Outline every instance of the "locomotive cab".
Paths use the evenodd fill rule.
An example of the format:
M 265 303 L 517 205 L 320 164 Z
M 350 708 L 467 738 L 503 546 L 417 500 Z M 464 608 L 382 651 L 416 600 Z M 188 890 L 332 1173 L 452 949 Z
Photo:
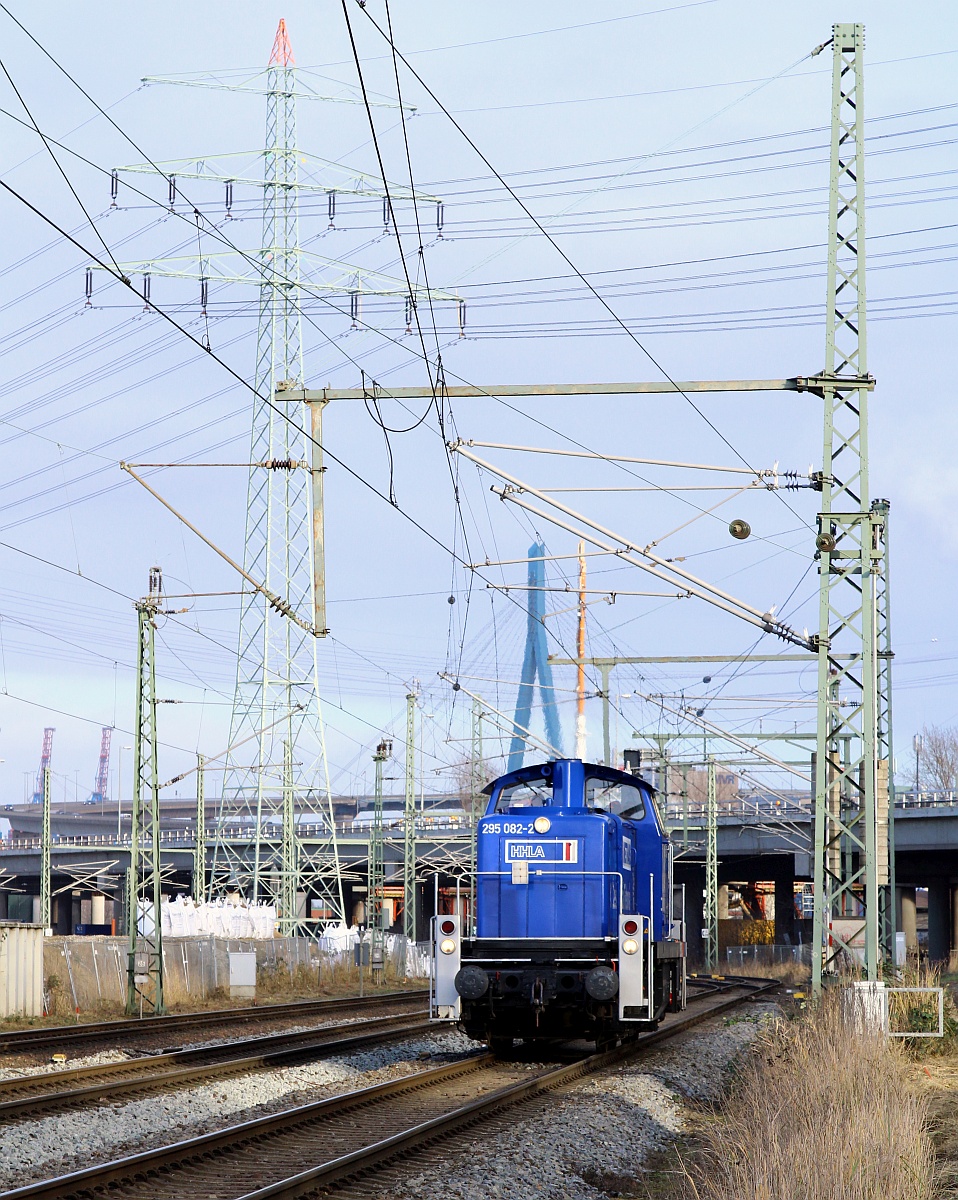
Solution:
M 489 802 L 477 828 L 476 924 L 474 934 L 460 929 L 459 919 L 438 916 L 434 926 L 433 1017 L 457 1020 L 467 1034 L 499 1046 L 517 1037 L 529 1040 L 589 1038 L 604 1047 L 638 1029 L 654 1027 L 665 1012 L 685 1007 L 684 928 L 673 919 L 671 848 L 655 805 L 654 789 L 642 779 L 608 767 L 561 759 L 519 769 L 488 786 Z

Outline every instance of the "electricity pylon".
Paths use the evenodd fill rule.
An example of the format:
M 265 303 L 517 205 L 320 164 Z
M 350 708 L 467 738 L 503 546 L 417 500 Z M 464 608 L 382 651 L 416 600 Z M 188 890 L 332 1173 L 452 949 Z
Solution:
M 329 837 L 311 844 L 308 887 L 320 898 L 322 908 L 343 920 L 344 908 L 332 799 L 325 774 L 325 743 L 320 708 L 315 637 L 282 616 L 255 591 L 242 598 L 236 683 L 229 744 L 234 745 L 252 736 L 253 759 L 242 762 L 232 755 L 224 779 L 223 797 L 253 819 L 250 845 L 238 845 L 218 835 L 214 861 L 227 857 L 231 879 L 245 883 L 254 901 L 265 898 L 288 900 L 300 890 L 298 863 L 291 880 L 288 855 L 279 855 L 280 889 L 275 888 L 277 847 L 266 838 L 263 822 L 280 815 L 285 837 L 295 837 L 286 803 L 275 802 L 297 796 L 306 811 L 315 810 Z M 266 147 L 264 155 L 263 233 L 250 463 L 304 463 L 309 460 L 305 403 L 274 403 L 274 394 L 304 388 L 301 312 L 297 154 L 293 59 L 284 23 L 280 22 L 268 68 Z M 304 468 L 284 466 L 250 467 L 244 565 L 249 573 L 284 594 L 297 612 L 312 613 L 312 527 L 309 474 Z
M 887 607 L 887 591 L 883 585 L 887 504 L 870 502 L 868 472 L 868 395 L 874 383 L 867 373 L 865 249 L 863 25 L 837 23 L 833 28 L 833 55 L 825 363 L 822 379 L 824 402 L 824 450 L 818 538 L 820 597 L 818 656 L 818 725 L 815 794 L 813 989 L 820 990 L 823 974 L 835 974 L 850 961 L 862 960 L 867 980 L 879 976 L 881 894 L 889 882 L 887 773 L 890 729 L 890 645 L 879 646 L 879 626 L 887 640 L 887 615 L 879 617 L 879 597 Z
M 320 703 L 317 639 L 325 634 L 322 464 L 310 453 L 302 335 L 302 311 L 305 295 L 347 295 L 354 327 L 361 322 L 362 295 L 395 296 L 405 302 L 407 315 L 422 299 L 460 301 L 453 293 L 415 287 L 412 296 L 404 281 L 305 251 L 300 243 L 299 200 L 302 193 L 326 196 L 331 227 L 335 219 L 337 195 L 385 198 L 385 183 L 300 151 L 296 135 L 296 98 L 331 99 L 300 90 L 285 21 L 280 21 L 264 81 L 231 86 L 214 79 L 149 80 L 265 95 L 267 108 L 266 146 L 254 156 L 222 156 L 119 168 L 114 176 L 114 203 L 120 174 L 162 172 L 169 183 L 169 206 L 174 212 L 184 179 L 196 187 L 217 180 L 225 186 L 228 216 L 235 185 L 262 189 L 262 241 L 259 253 L 203 253 L 197 215 L 197 256 L 123 263 L 124 274 L 149 280 L 155 277 L 198 281 L 204 313 L 212 285 L 244 284 L 258 287 L 259 300 L 244 564 L 245 572 L 285 599 L 314 629 L 303 629 L 272 606 L 260 591 L 246 592 L 242 599 L 230 746 L 245 746 L 227 760 L 213 843 L 210 889 L 240 888 L 256 900 L 281 901 L 290 855 L 282 846 L 283 798 L 288 795 L 283 746 L 291 746 L 294 801 L 313 832 L 296 846 L 296 892 L 309 891 L 329 918 L 344 919 L 344 903 Z M 389 184 L 392 202 L 412 198 L 410 188 Z M 383 207 L 386 231 L 396 220 L 391 207 Z M 417 199 L 439 201 L 416 192 Z
M 283 797 L 280 919 L 280 932 L 285 936 L 295 936 L 299 919 L 299 886 L 298 840 L 297 836 L 292 748 L 286 741 L 283 746 Z

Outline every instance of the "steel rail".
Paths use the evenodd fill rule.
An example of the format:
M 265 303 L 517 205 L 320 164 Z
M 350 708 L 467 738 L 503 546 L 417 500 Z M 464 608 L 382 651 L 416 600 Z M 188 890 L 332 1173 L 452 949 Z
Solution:
M 291 1017 L 310 1018 L 360 1007 L 388 1007 L 413 1002 L 428 995 L 426 989 L 418 988 L 363 997 L 352 996 L 310 1001 L 304 1000 L 281 1004 L 210 1010 L 200 1012 L 94 1022 L 73 1025 L 39 1027 L 0 1033 L 0 1053 L 15 1053 L 53 1044 L 65 1046 L 80 1042 L 133 1036 L 160 1031 L 171 1032 L 203 1025 L 220 1026 L 225 1023 L 287 1019 Z
M 778 985 L 777 981 L 726 978 L 723 989 L 740 994 L 702 997 L 702 1007 L 668 1019 L 659 1029 L 612 1051 L 593 1055 L 572 1064 L 544 1070 L 531 1079 L 523 1070 L 523 1078 L 373 1142 L 250 1191 L 226 1191 L 231 1156 L 247 1188 L 251 1171 L 288 1170 L 294 1148 L 302 1155 L 310 1132 L 322 1134 L 325 1123 L 363 1110 L 382 1131 L 389 1109 L 379 1113 L 380 1103 L 403 1096 L 403 1112 L 413 1112 L 412 1097 L 441 1088 L 463 1076 L 480 1077 L 484 1071 L 508 1071 L 510 1065 L 482 1052 L 457 1062 L 236 1125 L 211 1133 L 3 1193 L 1 1200 L 80 1200 L 107 1188 L 112 1196 L 182 1196 L 188 1190 L 187 1179 L 205 1163 L 215 1162 L 219 1177 L 218 1194 L 241 1200 L 285 1200 L 310 1195 L 346 1179 L 362 1175 L 415 1148 L 441 1139 L 453 1131 L 475 1124 L 508 1108 L 618 1063 Z
M 628 1059 L 638 1052 L 667 1039 L 762 992 L 779 986 L 778 981 L 756 981 L 759 985 L 740 996 L 725 999 L 677 1020 L 622 1046 L 552 1070 L 536 1077 L 507 1087 L 403 1132 L 279 1182 L 244 1194 L 234 1200 L 286 1200 L 315 1195 L 317 1191 L 390 1163 L 401 1153 L 436 1141 L 516 1105 Z M 734 988 L 750 986 L 739 980 L 729 983 Z
M 300 1064 L 427 1032 L 431 1026 L 424 1013 L 420 1018 L 408 1013 L 345 1026 L 339 1025 L 156 1055 L 147 1058 L 19 1077 L 0 1082 L 0 1124 L 28 1116 L 46 1115 L 78 1104 L 113 1101 L 148 1092 L 198 1085 L 213 1079 Z

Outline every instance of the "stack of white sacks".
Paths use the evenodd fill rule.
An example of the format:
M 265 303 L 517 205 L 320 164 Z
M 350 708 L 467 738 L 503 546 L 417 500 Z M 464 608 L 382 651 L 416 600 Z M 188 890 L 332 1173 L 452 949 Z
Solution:
M 213 901 L 198 903 L 189 896 L 178 895 L 171 901 L 164 898 L 161 907 L 162 933 L 166 936 L 208 936 L 239 939 L 268 939 L 275 937 L 277 914 L 275 905 L 263 904 L 251 904 L 239 897 L 220 898 Z

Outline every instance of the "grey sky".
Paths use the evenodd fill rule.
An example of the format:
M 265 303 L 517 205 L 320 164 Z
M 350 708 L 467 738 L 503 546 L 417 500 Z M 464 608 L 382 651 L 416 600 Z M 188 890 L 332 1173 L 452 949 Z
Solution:
M 872 408 L 872 495 L 891 498 L 899 761 L 922 722 L 958 722 L 950 597 L 955 585 L 955 417 L 947 401 L 955 306 L 958 16 L 941 6 L 862 3 L 847 13 L 819 3 L 774 6 L 725 0 L 670 5 L 456 5 L 393 3 L 397 42 L 496 168 L 508 177 L 673 379 L 767 377 L 809 373 L 821 368 L 830 53 L 803 61 L 839 17 L 867 24 L 870 369 L 879 381 Z M 129 598 L 142 592 L 152 563 L 162 564 L 171 591 L 230 591 L 236 578 L 118 471 L 118 459 L 243 461 L 248 453 L 248 399 L 221 369 L 97 277 L 92 308 L 83 311 L 85 256 L 56 244 L 38 219 L 4 196 L 0 295 L 5 463 L 0 479 L 0 540 L 83 574 L 82 580 L 3 548 L 0 792 L 17 800 L 38 758 L 43 724 L 56 725 L 55 767 L 69 793 L 91 789 L 101 722 L 131 728 L 135 625 Z M 468 578 L 403 516 L 334 466 L 327 477 L 331 641 L 320 647 L 334 781 L 358 787 L 381 728 L 401 734 L 406 685 L 415 676 L 424 686 L 426 768 L 456 762 L 467 726 L 435 673 L 455 661 L 465 622 L 462 674 L 503 710 L 512 708 L 524 630 L 518 605 Z M 455 304 L 437 305 L 448 373 L 474 383 L 659 378 L 649 358 L 615 329 L 431 100 L 404 74 L 404 98 L 420 110 L 408 123 L 416 186 L 444 197 L 444 240 L 426 251 L 430 282 L 467 298 L 467 338 L 456 337 Z M 143 76 L 207 74 L 235 82 L 265 63 L 281 15 L 310 86 L 342 94 L 357 83 L 339 4 L 173 4 L 157 7 L 52 5 L 12 10 L 155 161 L 255 150 L 263 143 L 263 100 L 248 93 L 140 85 Z M 722 439 L 680 398 L 457 404 L 454 421 L 460 437 L 694 461 L 804 469 L 821 459 L 820 405 L 808 397 L 712 398 L 702 404 Z M 816 579 L 809 569 L 815 494 L 745 495 L 663 543 L 693 569 L 757 605 L 783 604 L 797 626 L 816 623 Z M 440 437 L 431 422 L 390 439 L 399 507 L 473 560 L 521 557 L 536 531 L 556 554 L 574 551 L 574 539 L 502 506 L 472 470 L 462 472 L 464 550 Z M 218 597 L 162 628 L 159 668 L 173 705 L 161 711 L 169 774 L 226 744 L 236 623 L 235 597 Z M 110 208 L 108 169 L 141 159 L 2 15 L 3 63 L 40 126 L 104 170 L 63 158 L 82 201 L 94 216 Z M 590 608 L 594 653 L 672 654 L 744 651 L 753 631 L 699 604 L 626 597 Z M 424 383 L 399 301 L 366 302 L 365 318 L 393 338 L 351 329 L 348 315 L 314 303 L 306 325 L 308 383 L 356 384 L 359 367 L 394 385 Z M 303 205 L 302 241 L 313 253 L 397 275 L 397 249 L 374 203 L 340 203 L 330 232 L 324 200 Z M 6 117 L 0 161 L 3 178 L 94 250 L 102 247 L 34 134 Z M 96 224 L 119 261 L 199 252 L 189 222 L 164 214 L 165 184 L 150 183 L 153 206 L 121 190 L 121 208 Z M 179 470 L 162 475 L 162 489 L 235 555 L 241 554 L 245 482 L 242 471 Z M 645 544 L 720 498 L 637 492 L 567 496 L 568 502 Z M 299 144 L 305 153 L 376 173 L 365 115 L 360 106 L 302 103 Z M 811 717 L 812 673 L 724 685 L 739 704 L 709 712 L 745 730 L 762 695 L 771 729 Z M 390 487 L 384 436 L 360 404 L 327 411 L 328 446 L 382 492 Z M 210 297 L 210 338 L 215 351 L 245 377 L 253 370 L 254 292 L 233 287 Z M 500 454 L 497 460 L 531 483 L 573 487 L 698 482 L 688 475 L 642 474 Z M 723 678 L 653 670 L 621 674 L 619 691 L 715 693 Z M 357 8 L 352 11 L 369 88 L 393 95 L 392 66 Z M 152 298 L 203 332 L 195 284 L 155 278 Z M 229 234 L 248 250 L 259 245 L 255 193 L 239 188 Z M 388 173 L 406 179 L 401 134 L 393 109 L 375 110 Z M 593 586 L 640 591 L 648 578 L 594 562 Z M 654 707 L 623 699 L 617 739 L 656 720 Z M 188 194 L 222 218 L 222 189 L 198 185 Z M 743 545 L 727 537 L 730 516 L 748 518 L 756 535 Z M 567 650 L 574 644 L 570 612 L 550 623 Z M 409 412 L 384 404 L 387 425 L 410 425 Z M 572 742 L 571 694 L 563 693 L 565 736 Z M 23 116 L 6 79 L 1 107 Z M 489 578 L 524 583 L 521 566 Z

